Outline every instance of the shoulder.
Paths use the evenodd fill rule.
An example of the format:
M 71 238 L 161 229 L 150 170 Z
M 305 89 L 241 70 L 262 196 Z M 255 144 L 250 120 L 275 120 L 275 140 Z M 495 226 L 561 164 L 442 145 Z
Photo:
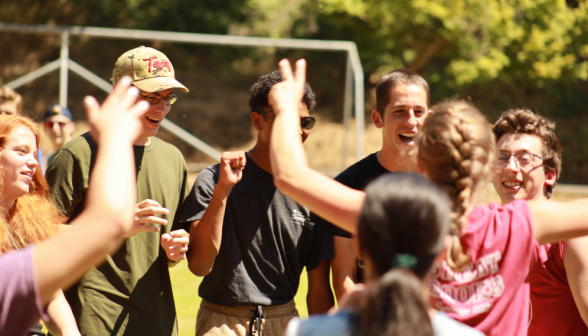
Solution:
M 169 156 L 174 156 L 180 158 L 181 156 L 182 160 L 184 160 L 183 155 L 179 149 L 175 146 L 161 139 L 156 137 L 151 137 L 155 144 L 155 148 L 154 151 L 158 154 L 165 153 Z
M 335 180 L 355 189 L 363 189 L 366 183 L 382 174 L 382 173 L 386 172 L 381 166 L 378 161 L 376 153 L 373 153 L 352 165 L 335 177 Z
M 475 329 L 468 326 L 453 319 L 443 312 L 438 312 L 431 317 L 431 322 L 434 330 L 435 336 L 483 336 L 483 333 Z
M 55 157 L 59 156 L 61 152 L 66 152 L 74 156 L 78 156 L 91 155 L 93 151 L 95 151 L 97 147 L 89 132 L 87 132 L 73 139 L 65 144 L 55 153 Z

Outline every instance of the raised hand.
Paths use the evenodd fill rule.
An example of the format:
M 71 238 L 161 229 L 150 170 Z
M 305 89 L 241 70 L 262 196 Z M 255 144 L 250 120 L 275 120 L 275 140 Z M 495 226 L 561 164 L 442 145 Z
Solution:
M 96 142 L 98 142 L 102 134 L 116 135 L 116 140 L 127 139 L 134 141 L 139 135 L 142 128 L 140 119 L 146 113 L 149 108 L 149 103 L 145 101 L 137 101 L 139 90 L 135 87 L 131 85 L 131 77 L 125 76 L 116 84 L 112 93 L 108 95 L 101 107 L 94 97 L 90 96 L 85 97 L 84 104 L 91 129 L 91 133 Z
M 166 215 L 170 212 L 167 208 L 163 208 L 157 201 L 149 199 L 145 199 L 136 205 L 134 219 L 133 228 L 127 236 L 127 238 L 140 232 L 158 232 L 161 230 L 157 227 L 148 224 L 152 224 L 167 225 L 168 221 L 165 219 L 154 216 L 157 214 Z
M 168 259 L 175 263 L 180 261 L 186 258 L 186 252 L 189 250 L 187 245 L 189 242 L 188 234 L 185 230 L 181 229 L 179 230 L 171 231 L 170 234 L 166 233 L 161 236 L 161 244 L 166 253 Z
M 223 152 L 221 156 L 220 165 L 220 172 L 219 181 L 217 185 L 223 188 L 227 196 L 235 185 L 241 180 L 242 176 L 242 171 L 244 168 L 246 163 L 246 159 L 245 155 L 243 151 L 236 151 L 232 152 Z
M 280 70 L 282 75 L 283 81 L 273 86 L 270 91 L 268 99 L 269 106 L 272 106 L 276 115 L 283 112 L 292 110 L 296 112 L 304 94 L 306 79 L 306 62 L 303 58 L 296 62 L 296 73 L 293 74 L 289 61 L 286 59 L 282 59 L 279 63 Z

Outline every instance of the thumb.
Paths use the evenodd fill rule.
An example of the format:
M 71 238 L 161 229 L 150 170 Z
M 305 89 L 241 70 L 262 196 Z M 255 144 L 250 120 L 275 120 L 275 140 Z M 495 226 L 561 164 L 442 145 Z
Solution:
M 100 107 L 98 103 L 94 97 L 90 96 L 86 96 L 84 99 L 84 106 L 86 111 L 87 119 L 91 122 L 95 120 L 98 116 Z

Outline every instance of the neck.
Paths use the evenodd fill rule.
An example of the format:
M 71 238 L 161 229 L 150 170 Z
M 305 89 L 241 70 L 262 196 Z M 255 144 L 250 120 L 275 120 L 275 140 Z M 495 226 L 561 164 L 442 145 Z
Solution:
M 8 217 L 11 211 L 15 204 L 16 199 L 2 199 L 1 203 L 3 208 L 7 210 L 6 211 L 5 216 Z M 8 219 L 7 217 L 6 219 Z
M 417 163 L 416 150 L 409 154 L 405 157 L 399 157 L 395 152 L 384 146 L 383 146 L 377 155 L 379 163 L 387 170 L 393 172 L 409 172 L 416 173 L 418 172 Z
M 149 145 L 151 141 L 151 137 L 145 137 L 141 136 L 134 141 L 133 145 L 138 146 L 147 146 Z
M 249 156 L 257 165 L 268 173 L 272 174 L 271 164 L 269 154 L 269 144 L 262 141 L 258 138 L 256 145 L 249 151 Z

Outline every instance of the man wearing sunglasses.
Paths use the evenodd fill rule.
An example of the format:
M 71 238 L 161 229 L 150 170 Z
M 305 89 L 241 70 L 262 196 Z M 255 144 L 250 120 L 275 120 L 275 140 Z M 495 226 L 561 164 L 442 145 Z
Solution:
M 63 107 L 58 104 L 53 104 L 48 107 L 44 115 L 44 129 L 50 140 L 53 147 L 53 152 L 48 157 L 47 164 L 51 161 L 57 150 L 64 144 L 70 141 L 75 130 L 75 124 L 74 124 L 71 112 L 67 107 Z
M 115 64 L 112 81 L 115 86 L 123 76 L 131 77 L 133 86 L 139 90 L 139 99 L 150 103 L 150 108 L 142 118 L 142 132 L 134 142 L 135 167 L 137 172 L 137 201 L 133 234 L 128 237 L 118 252 L 108 257 L 104 264 L 89 271 L 78 284 L 66 292 L 66 297 L 73 311 L 81 333 L 85 335 L 177 335 L 177 319 L 168 268 L 184 259 L 188 241 L 187 234 L 178 224 L 183 203 L 189 191 L 187 181 L 187 167 L 182 154 L 177 148 L 155 137 L 163 120 L 177 99 L 173 89 L 189 92 L 187 88 L 175 79 L 174 68 L 166 55 L 152 48 L 140 47 L 124 53 Z M 49 165 L 46 175 L 54 201 L 68 223 L 75 219 L 83 209 L 90 175 L 96 154 L 96 145 L 88 132 L 62 146 Z
M 494 165 L 493 184 L 503 204 L 521 199 L 530 200 L 550 199 L 560 174 L 562 157 L 559 140 L 555 132 L 555 123 L 526 109 L 513 109 L 503 113 L 494 125 L 493 129 L 497 140 L 497 158 Z M 531 297 L 532 317 L 528 331 L 528 335 L 588 335 L 588 289 L 585 285 L 588 281 L 588 237 L 582 237 L 555 244 L 547 244 L 537 247 L 537 259 L 529 274 Z
M 328 292 L 328 284 L 317 284 L 313 279 L 312 275 L 322 261 L 332 258 L 332 235 L 328 234 L 329 225 L 318 225 L 306 207 L 299 205 L 276 189 L 274 185 L 269 154 L 269 144 L 275 115 L 268 103 L 268 95 L 272 86 L 282 81 L 280 72 L 276 71 L 259 78 L 252 87 L 249 102 L 252 122 L 256 132 L 257 141 L 254 147 L 246 153 L 242 151 L 222 153 L 220 164 L 208 167 L 199 174 L 190 194 L 187 199 L 181 221 L 186 231 L 190 231 L 190 243 L 187 255 L 189 268 L 196 276 L 205 276 L 198 290 L 203 300 L 196 321 L 196 335 L 282 335 L 290 319 L 297 314 L 293 300 L 298 288 L 301 273 L 306 266 L 309 276 L 308 306 L 321 305 L 328 309 L 332 304 L 332 298 L 326 303 L 320 302 Z M 316 120 L 308 114 L 315 105 L 315 95 L 307 83 L 305 92 L 299 107 L 301 141 L 305 141 Z

